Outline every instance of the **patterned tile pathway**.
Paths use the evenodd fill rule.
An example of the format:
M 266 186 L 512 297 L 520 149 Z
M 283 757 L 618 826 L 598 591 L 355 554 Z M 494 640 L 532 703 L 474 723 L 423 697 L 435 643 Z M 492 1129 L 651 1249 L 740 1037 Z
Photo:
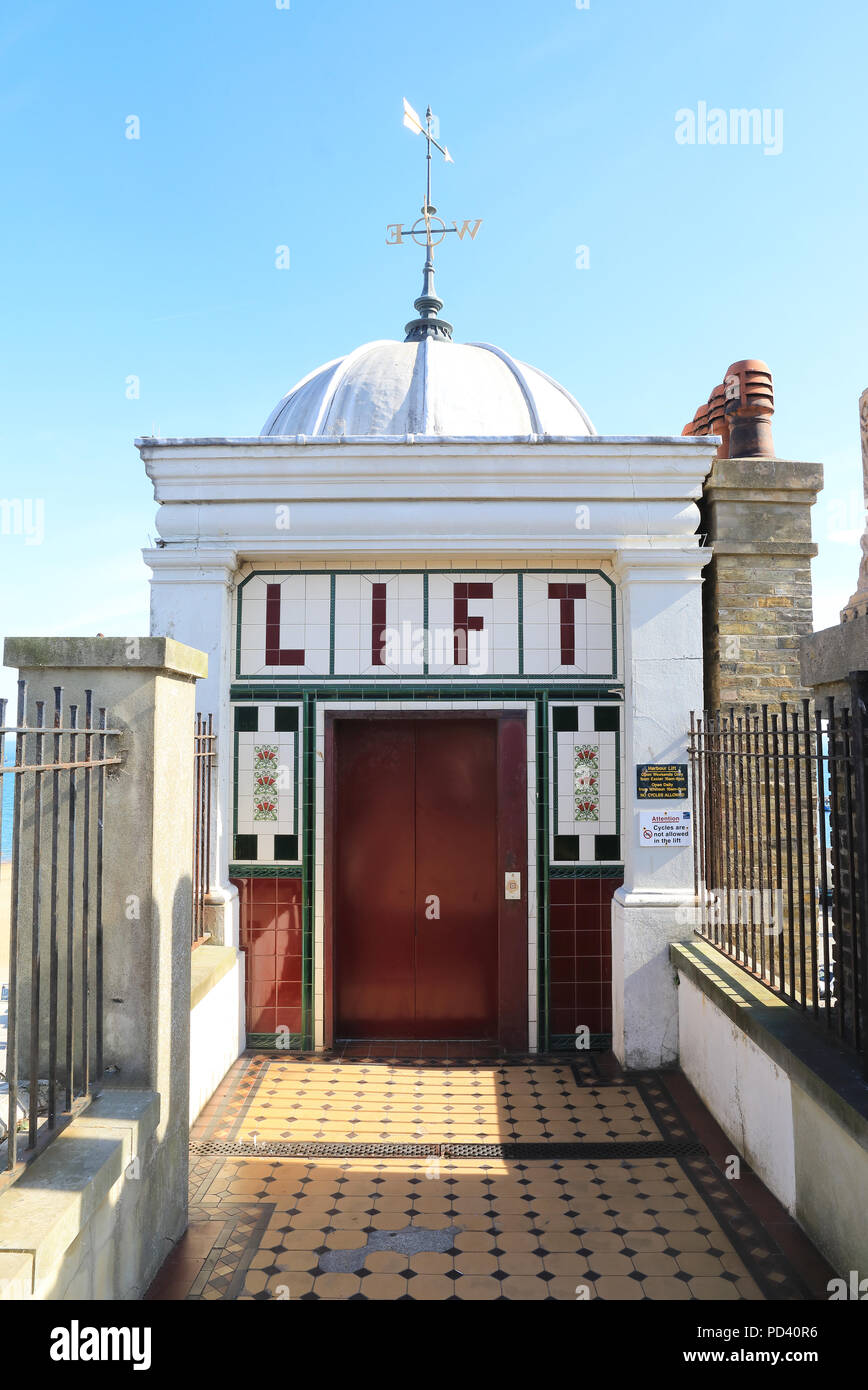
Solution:
M 612 1057 L 483 1059 L 322 1056 L 287 1057 L 258 1054 L 241 1057 L 197 1122 L 191 1145 L 191 1225 L 148 1294 L 156 1299 L 412 1299 L 800 1300 L 823 1297 L 830 1272 L 772 1197 L 745 1167 L 738 1183 L 725 1179 L 720 1165 L 731 1148 L 679 1074 L 620 1075 Z

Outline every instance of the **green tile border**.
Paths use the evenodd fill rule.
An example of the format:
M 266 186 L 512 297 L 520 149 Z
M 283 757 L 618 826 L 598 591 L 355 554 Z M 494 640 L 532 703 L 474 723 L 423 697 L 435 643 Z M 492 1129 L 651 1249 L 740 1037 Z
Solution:
M 547 1052 L 549 1040 L 549 973 L 550 965 L 549 867 L 550 863 L 549 850 L 549 706 L 547 692 L 541 692 L 535 702 L 537 789 L 542 788 L 543 794 L 537 796 L 537 957 L 538 975 L 537 998 L 537 1048 Z
M 316 789 L 315 766 L 316 738 L 316 704 L 312 697 L 305 694 L 303 704 L 303 764 L 304 810 L 302 819 L 303 915 L 302 950 L 302 1030 L 306 1047 L 313 1047 L 313 933 L 315 874 L 315 845 Z
M 595 878 L 624 880 L 624 864 L 601 862 L 596 864 L 550 864 L 549 869 L 549 879 L 590 879 Z
M 561 702 L 577 701 L 585 703 L 608 699 L 623 703 L 624 683 L 617 681 L 601 686 L 560 686 L 549 681 L 526 678 L 520 683 L 511 678 L 503 678 L 507 685 L 481 681 L 459 685 L 438 684 L 436 678 L 431 678 L 427 683 L 415 678 L 407 683 L 382 684 L 348 683 L 322 684 L 316 681 L 304 686 L 276 686 L 263 679 L 251 680 L 244 684 L 233 684 L 230 688 L 230 701 L 300 702 L 304 694 L 319 700 L 349 699 L 394 700 L 510 699 L 531 701 L 545 691 Z
M 258 1051 L 273 1051 L 278 1054 L 294 1051 L 304 1051 L 304 1035 L 300 1033 L 279 1034 L 273 1033 L 247 1033 L 246 1048 Z M 289 1042 L 289 1046 L 284 1045 L 287 1038 Z M 279 1039 L 283 1045 L 278 1046 Z
M 229 864 L 228 874 L 230 878 L 302 878 L 303 872 L 301 864 L 290 865 L 279 863 L 264 863 L 240 862 Z
M 523 572 L 517 572 L 518 620 L 518 665 L 519 675 L 524 676 L 524 599 Z M 617 671 L 617 660 L 613 664 L 613 669 Z
M 575 1034 L 552 1034 L 550 1039 L 549 1052 L 583 1052 L 587 1049 L 578 1050 L 575 1046 L 576 1039 Z M 586 1050 L 597 1051 L 607 1051 L 611 1049 L 612 1039 L 612 1033 L 590 1034 L 590 1048 Z
M 429 675 L 429 660 L 430 644 L 427 639 L 427 635 L 429 631 L 429 575 L 427 571 L 423 575 L 423 630 L 426 636 L 424 649 L 423 674 L 427 678 Z
M 332 572 L 330 576 L 330 587 L 329 644 L 329 676 L 335 676 L 335 645 L 336 573 Z M 241 601 L 239 595 L 239 608 Z
M 300 747 L 302 740 L 303 732 L 301 727 L 297 727 L 295 732 L 293 776 L 294 802 L 293 833 L 298 839 L 299 831 L 299 812 L 301 797 L 301 791 L 299 780 Z M 303 715 L 303 706 L 298 712 Z M 298 720 L 300 725 L 303 720 Z

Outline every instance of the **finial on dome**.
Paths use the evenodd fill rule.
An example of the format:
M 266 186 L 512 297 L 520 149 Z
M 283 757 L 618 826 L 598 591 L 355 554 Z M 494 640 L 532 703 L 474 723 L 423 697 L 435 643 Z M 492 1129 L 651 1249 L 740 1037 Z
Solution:
M 418 341 L 427 338 L 436 338 L 452 341 L 453 325 L 437 317 L 444 304 L 436 294 L 434 286 L 434 272 L 433 248 L 429 242 L 423 274 L 423 287 L 421 296 L 413 302 L 419 316 L 405 325 L 405 342 Z M 429 213 L 436 209 L 428 209 Z

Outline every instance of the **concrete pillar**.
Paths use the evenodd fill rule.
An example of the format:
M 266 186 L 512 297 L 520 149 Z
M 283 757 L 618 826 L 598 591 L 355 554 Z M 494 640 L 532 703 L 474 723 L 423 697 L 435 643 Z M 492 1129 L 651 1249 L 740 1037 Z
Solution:
M 104 1087 L 155 1091 L 160 1097 L 160 1113 L 148 1190 L 154 1203 L 152 1230 L 175 1240 L 186 1224 L 187 1185 L 193 805 L 193 727 L 196 681 L 208 673 L 204 654 L 167 638 L 24 638 L 7 638 L 3 658 L 28 681 L 28 715 L 39 698 L 53 709 L 53 686 L 63 685 L 65 704 L 84 706 L 84 690 L 93 689 L 95 707 L 106 706 L 108 726 L 122 732 L 109 740 L 108 755 L 121 754 L 123 763 L 106 776 L 104 834 L 103 924 L 104 940 Z
M 826 701 L 832 696 L 837 710 L 852 709 L 852 676 L 868 670 L 868 613 L 852 616 L 835 627 L 816 632 L 804 639 L 801 645 L 801 666 L 802 678 L 816 702 L 825 709 Z
M 697 547 L 683 550 L 621 550 L 614 567 L 624 606 L 625 674 L 625 704 L 624 883 L 613 899 L 613 1048 L 623 1066 L 634 1069 L 672 1064 L 678 1055 L 676 982 L 667 951 L 670 941 L 689 938 L 694 927 L 693 849 L 648 849 L 639 844 L 640 811 L 691 809 L 691 801 L 640 802 L 637 796 L 636 765 L 650 763 L 686 763 L 691 712 L 703 706 L 701 587 L 703 570 L 710 553 Z
M 868 388 L 860 395 L 859 408 L 861 445 L 863 471 L 863 499 L 865 507 L 865 525 L 861 539 L 861 547 L 862 555 L 857 588 L 840 615 L 842 622 L 848 622 L 856 618 L 868 616 Z
M 802 685 L 799 660 L 800 640 L 812 631 L 811 559 L 818 551 L 811 538 L 811 512 L 824 478 L 820 465 L 754 457 L 716 459 L 703 488 L 703 528 L 714 555 L 706 575 L 703 602 L 706 704 L 710 708 L 800 700 L 808 693 Z
M 151 569 L 151 635 L 171 637 L 205 652 L 208 658 L 208 676 L 197 685 L 196 709 L 205 715 L 212 714 L 217 754 L 213 790 L 210 894 L 207 899 L 205 924 L 215 943 L 238 947 L 239 938 L 238 895 L 229 880 L 228 867 L 232 857 L 231 718 L 229 690 L 232 678 L 232 623 L 237 554 L 233 548 L 183 550 L 175 545 L 143 551 L 144 559 Z

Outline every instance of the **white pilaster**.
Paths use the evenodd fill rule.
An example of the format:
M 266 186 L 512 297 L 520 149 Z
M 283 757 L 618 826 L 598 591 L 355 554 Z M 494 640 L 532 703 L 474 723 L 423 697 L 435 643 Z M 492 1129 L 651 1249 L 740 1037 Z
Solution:
M 636 764 L 686 762 L 691 711 L 703 708 L 701 585 L 703 568 L 712 553 L 695 545 L 681 549 L 621 548 L 616 555 L 615 572 L 624 607 L 625 674 L 625 789 L 623 827 L 625 880 L 613 899 L 613 1047 L 623 1066 L 631 1068 L 656 1067 L 674 1062 L 678 1055 L 676 982 L 668 957 L 668 942 L 692 935 L 693 849 L 648 849 L 639 845 L 639 812 L 656 808 L 691 810 L 691 802 L 640 803 L 636 794 Z
M 238 552 L 229 547 L 170 546 L 142 551 L 151 572 L 151 635 L 173 637 L 208 653 L 208 675 L 197 687 L 196 711 L 213 715 L 217 754 L 212 815 L 211 888 L 209 900 L 218 933 L 226 945 L 238 946 L 238 894 L 229 881 L 228 868 L 232 853 L 231 717 L 230 700 L 233 601 Z

